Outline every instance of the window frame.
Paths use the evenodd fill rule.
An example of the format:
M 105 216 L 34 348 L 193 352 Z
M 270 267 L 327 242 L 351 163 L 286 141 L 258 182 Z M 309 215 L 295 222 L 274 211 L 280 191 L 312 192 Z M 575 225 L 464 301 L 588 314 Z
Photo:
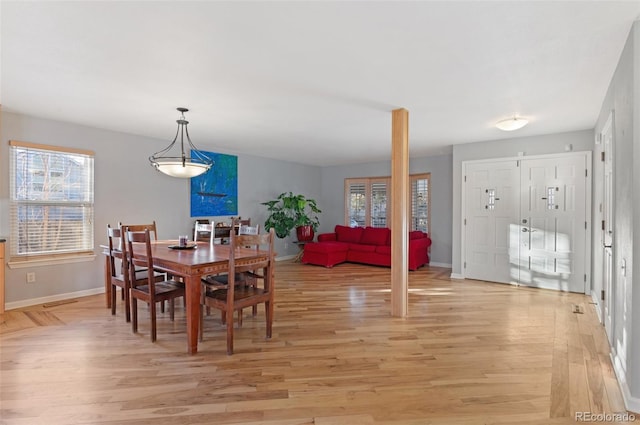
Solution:
M 9 267 L 18 268 L 69 262 L 90 261 L 95 259 L 94 217 L 95 211 L 95 155 L 93 151 L 82 149 L 63 147 L 10 140 L 9 156 L 10 162 L 9 183 L 9 219 L 10 229 L 9 252 Z M 61 174 L 56 177 L 61 187 L 52 189 L 47 193 L 56 193 L 69 194 L 71 184 L 70 179 L 77 178 L 80 186 L 78 199 L 74 199 L 70 196 L 63 196 L 59 199 L 23 199 L 17 186 L 20 182 L 18 176 L 20 172 L 16 169 L 18 162 L 17 155 L 27 151 L 38 151 L 51 155 L 60 155 L 62 160 L 75 160 L 79 156 L 85 157 L 88 161 L 79 172 L 60 181 Z M 71 243 L 46 251 L 38 250 L 41 246 L 33 250 L 20 251 L 21 236 L 19 212 L 23 207 L 44 207 L 51 213 L 51 207 L 58 209 L 58 213 L 63 217 L 68 214 L 67 208 L 79 209 L 83 217 L 78 228 L 81 232 L 77 235 L 72 234 Z M 35 175 L 43 172 L 36 167 L 30 168 L 27 164 L 27 173 L 31 172 Z M 51 176 L 55 178 L 54 173 L 61 171 L 53 168 L 48 171 Z M 38 181 L 29 181 L 28 185 L 38 185 Z M 38 194 L 39 190 L 35 190 L 32 194 Z M 63 232 L 63 237 L 71 235 Z M 62 171 L 67 171 L 66 164 Z M 62 231 L 69 231 L 66 227 Z
M 380 177 L 357 177 L 344 179 L 344 224 L 350 227 L 351 215 L 351 210 L 350 206 L 351 202 L 351 185 L 364 185 L 364 209 L 365 213 L 364 224 L 358 223 L 360 227 L 371 226 L 372 222 L 372 196 L 374 184 L 384 183 L 387 189 L 386 196 L 387 201 L 391 199 L 391 178 L 387 176 Z M 410 222 L 411 230 L 416 230 L 416 219 L 414 215 L 415 209 L 413 203 L 413 190 L 414 182 L 421 180 L 427 180 L 427 214 L 426 218 L 427 224 L 427 233 L 431 235 L 431 172 L 410 175 L 409 198 L 412 204 L 410 210 Z M 383 227 L 390 227 L 390 222 L 391 208 L 385 208 L 385 215 L 386 225 Z

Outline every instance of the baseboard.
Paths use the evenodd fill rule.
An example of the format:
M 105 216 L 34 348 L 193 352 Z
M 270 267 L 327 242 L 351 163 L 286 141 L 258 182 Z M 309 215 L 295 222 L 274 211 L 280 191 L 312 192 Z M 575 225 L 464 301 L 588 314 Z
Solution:
M 594 292 L 591 292 L 591 297 L 600 323 L 602 324 L 604 323 L 600 306 L 598 298 L 596 297 Z
M 288 255 L 286 256 L 276 257 L 275 261 L 283 261 L 293 259 L 297 257 L 297 255 Z
M 425 265 L 430 266 L 447 268 L 452 268 L 452 265 L 447 263 L 434 262 L 432 261 L 428 263 Z
M 31 306 L 40 304 L 82 297 L 99 294 L 104 294 L 104 286 L 91 289 L 68 293 L 52 295 L 50 296 L 23 300 L 11 302 L 5 304 L 5 310 L 9 310 Z
M 463 279 L 465 278 L 464 275 L 457 273 L 451 273 L 450 278 L 455 279 Z
M 624 370 L 618 357 L 612 353 L 611 355 L 611 359 L 617 379 L 621 389 L 626 410 L 636 413 L 640 413 L 640 398 L 634 397 L 631 394 L 627 382 Z

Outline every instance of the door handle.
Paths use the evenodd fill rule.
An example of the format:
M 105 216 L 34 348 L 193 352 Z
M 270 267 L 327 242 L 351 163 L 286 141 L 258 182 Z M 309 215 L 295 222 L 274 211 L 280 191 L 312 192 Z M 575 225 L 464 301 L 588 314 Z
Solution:
M 522 228 L 522 232 L 528 232 L 530 231 L 526 228 Z

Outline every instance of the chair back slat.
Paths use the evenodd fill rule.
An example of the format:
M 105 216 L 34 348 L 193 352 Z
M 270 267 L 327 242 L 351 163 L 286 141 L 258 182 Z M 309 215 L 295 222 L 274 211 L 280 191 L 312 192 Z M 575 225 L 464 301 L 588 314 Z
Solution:
M 215 236 L 215 228 L 213 222 L 207 223 L 196 220 L 194 228 L 194 242 L 201 241 L 206 241 L 213 245 Z
M 150 242 L 151 242 L 150 230 L 146 228 L 142 231 L 137 231 L 133 230 L 129 227 L 126 228 L 126 239 L 127 239 L 130 261 L 132 265 L 141 267 L 150 268 L 152 267 L 153 261 Z M 146 258 L 135 255 L 133 248 L 134 244 L 145 244 L 146 252 Z M 150 277 L 154 273 L 149 273 Z
M 146 229 L 148 229 L 150 233 L 153 233 L 153 240 L 158 240 L 157 228 L 155 220 L 151 223 L 147 224 L 123 224 L 121 221 L 119 224 L 120 229 L 127 229 L 133 232 L 142 232 Z

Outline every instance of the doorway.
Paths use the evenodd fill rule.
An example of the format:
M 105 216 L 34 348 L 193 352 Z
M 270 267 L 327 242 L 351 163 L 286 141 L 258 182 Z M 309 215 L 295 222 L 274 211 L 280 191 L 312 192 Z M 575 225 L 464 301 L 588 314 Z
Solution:
M 465 278 L 507 283 L 564 291 L 584 293 L 588 291 L 590 255 L 590 229 L 588 225 L 590 219 L 591 187 L 590 180 L 591 152 L 574 153 L 465 162 L 463 166 L 463 270 Z

